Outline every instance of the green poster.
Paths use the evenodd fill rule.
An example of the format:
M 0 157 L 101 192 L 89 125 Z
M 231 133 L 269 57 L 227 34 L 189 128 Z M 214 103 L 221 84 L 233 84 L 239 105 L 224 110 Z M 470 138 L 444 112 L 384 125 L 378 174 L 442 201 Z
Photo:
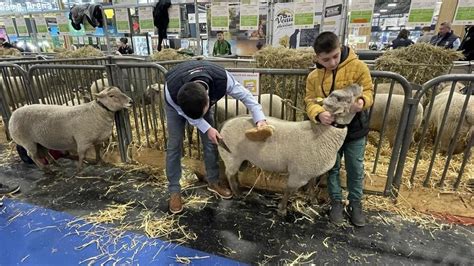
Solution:
M 27 36 L 29 34 L 28 31 L 25 20 L 23 16 L 16 16 L 15 19 L 17 31 L 19 36 Z
M 350 18 L 350 23 L 356 24 L 363 23 L 371 23 L 372 13 L 372 11 L 370 10 L 361 10 L 357 11 L 351 11 Z
M 241 15 L 240 18 L 240 26 L 247 27 L 253 26 L 257 25 L 258 27 L 258 15 Z
M 313 25 L 314 13 L 296 13 L 295 16 L 295 20 L 294 25 L 296 26 L 309 25 Z
M 211 18 L 211 24 L 214 29 L 214 27 L 223 28 L 228 28 L 228 24 L 229 20 L 228 21 L 228 16 L 214 16 L 212 17 Z
M 474 7 L 459 7 L 455 18 L 456 21 L 474 21 Z
M 179 29 L 180 27 L 180 19 L 178 18 L 170 18 L 168 28 L 173 29 Z
M 57 24 L 59 28 L 59 31 L 61 35 L 68 35 L 69 33 L 70 20 L 66 17 L 64 13 L 58 13 L 56 16 Z
M 128 9 L 126 8 L 116 8 L 114 14 L 115 12 L 115 17 L 116 21 L 117 31 L 123 33 L 129 33 L 130 31 L 130 26 L 129 22 Z
M 139 18 L 140 28 L 140 32 L 154 32 L 153 15 L 153 9 L 150 7 L 140 7 L 139 10 Z
M 13 18 L 5 18 L 4 21 L 5 28 L 8 35 L 17 35 L 17 33 L 13 22 Z
M 408 20 L 409 23 L 431 23 L 434 11 L 434 9 L 411 9 L 410 12 Z
M 35 22 L 36 26 L 36 32 L 40 34 L 48 33 L 48 27 L 44 16 L 42 15 L 38 15 L 34 17 Z

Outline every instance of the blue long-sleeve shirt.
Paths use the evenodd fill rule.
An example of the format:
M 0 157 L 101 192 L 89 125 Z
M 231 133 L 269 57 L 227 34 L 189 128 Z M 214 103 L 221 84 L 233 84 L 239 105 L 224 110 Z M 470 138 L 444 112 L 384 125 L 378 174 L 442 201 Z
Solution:
M 255 123 L 266 119 L 261 106 L 258 102 L 249 91 L 238 82 L 235 79 L 228 71 L 226 71 L 227 79 L 227 83 L 226 94 L 231 96 L 236 99 L 242 101 L 249 110 L 252 115 L 253 119 Z M 185 115 L 181 108 L 173 101 L 170 94 L 168 90 L 167 84 L 165 84 L 165 89 L 166 99 L 169 104 L 177 111 L 179 115 L 183 116 L 191 125 L 197 127 L 201 132 L 206 133 L 211 126 L 204 118 L 196 119 L 192 119 Z

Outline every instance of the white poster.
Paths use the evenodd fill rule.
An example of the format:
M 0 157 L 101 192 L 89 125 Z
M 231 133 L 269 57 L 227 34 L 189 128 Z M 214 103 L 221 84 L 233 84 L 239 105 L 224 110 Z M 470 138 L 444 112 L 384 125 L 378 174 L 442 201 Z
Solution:
M 323 6 L 323 0 L 315 0 L 314 11 L 314 24 L 316 25 L 320 25 L 322 20 Z
M 239 23 L 240 30 L 256 30 L 258 29 L 259 19 L 259 8 L 258 1 L 256 0 L 241 0 L 240 7 L 240 25 Z
M 326 0 L 326 5 L 325 9 L 323 13 L 323 26 L 322 31 L 329 31 L 333 32 L 339 36 L 341 27 L 342 17 L 342 8 L 343 10 L 342 1 L 340 0 L 328 0 L 327 2 Z
M 141 33 L 148 32 L 154 32 L 153 15 L 153 8 L 151 7 L 139 7 L 139 17 L 140 31 Z
M 297 46 L 296 41 L 297 43 L 299 30 L 295 30 L 294 25 L 294 3 L 277 3 L 274 7 L 274 12 L 273 35 L 272 46 L 277 47 L 292 47 L 296 48 Z
M 455 25 L 473 25 L 474 23 L 474 0 L 459 0 L 456 12 L 453 23 Z
M 259 93 L 259 73 L 255 73 L 249 72 L 250 73 L 242 72 L 238 72 L 236 73 L 232 73 L 232 74 L 236 80 L 238 82 L 242 85 L 252 93 L 252 95 L 258 95 Z
M 19 36 L 27 36 L 29 35 L 28 30 L 27 28 L 25 19 L 23 15 L 18 15 L 14 17 L 16 18 L 15 19 L 17 31 Z
M 428 26 L 432 24 L 433 17 L 437 1 L 439 0 L 412 0 L 411 2 L 409 14 L 408 19 L 408 26 Z
M 229 7 L 227 2 L 222 2 L 220 3 L 213 3 L 211 6 L 211 30 L 214 31 L 228 31 L 229 29 Z
M 127 8 L 116 8 L 114 12 L 115 12 L 115 16 L 116 22 L 117 32 L 122 33 L 129 33 L 130 31 L 130 26 L 128 10 Z

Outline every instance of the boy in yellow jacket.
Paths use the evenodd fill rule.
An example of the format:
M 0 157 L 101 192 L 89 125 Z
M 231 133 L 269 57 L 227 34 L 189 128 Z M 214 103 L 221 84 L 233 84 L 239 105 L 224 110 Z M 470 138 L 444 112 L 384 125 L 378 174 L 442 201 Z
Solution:
M 349 85 L 356 83 L 363 87 L 363 93 L 360 97 L 352 106 L 352 111 L 357 114 L 348 126 L 348 133 L 344 143 L 339 152 L 334 167 L 329 171 L 328 182 L 328 190 L 331 200 L 331 208 L 329 214 L 330 221 L 338 225 L 342 224 L 344 220 L 344 206 L 342 202 L 342 193 L 339 174 L 341 160 L 344 156 L 347 178 L 348 198 L 349 202 L 348 212 L 352 223 L 357 226 L 365 226 L 365 221 L 361 201 L 363 193 L 364 166 L 363 162 L 367 135 L 369 130 L 368 125 L 368 116 L 367 109 L 373 104 L 373 85 L 369 70 L 366 64 L 358 59 L 354 51 L 345 46 L 341 46 L 337 36 L 331 32 L 323 32 L 316 39 L 313 46 L 316 54 L 317 68 L 308 75 L 306 86 L 306 95 L 305 100 L 307 113 L 311 121 L 332 127 L 334 120 L 333 115 L 324 109 L 321 103 L 323 98 L 325 98 L 334 90 L 342 89 Z

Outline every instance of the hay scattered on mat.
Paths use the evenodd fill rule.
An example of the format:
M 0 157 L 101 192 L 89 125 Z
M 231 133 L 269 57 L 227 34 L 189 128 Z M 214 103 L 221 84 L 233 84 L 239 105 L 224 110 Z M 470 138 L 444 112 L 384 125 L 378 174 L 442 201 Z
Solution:
M 126 204 L 114 204 L 108 205 L 107 209 L 103 210 L 99 210 L 98 212 L 89 214 L 89 215 L 84 217 L 85 220 L 95 224 L 101 223 L 106 224 L 117 222 L 122 222 L 126 216 L 128 211 L 132 208 L 132 205 L 136 203 L 133 201 Z
M 142 219 L 141 230 L 142 228 L 149 238 L 159 238 L 166 237 L 169 241 L 174 242 L 181 244 L 185 243 L 189 240 L 196 240 L 197 236 L 195 233 L 187 231 L 187 227 L 179 224 L 178 216 L 172 215 L 164 215 L 160 217 L 156 217 L 154 213 L 149 211 L 145 211 L 141 213 Z
M 103 57 L 104 53 L 101 51 L 91 46 L 85 45 L 87 46 L 85 46 L 73 51 L 69 50 L 56 54 L 56 57 L 61 59 L 68 58 L 84 58 L 99 57 Z
M 408 47 L 387 51 L 375 61 L 375 69 L 377 70 L 390 71 L 401 74 L 403 76 L 409 81 L 420 85 L 433 78 L 443 74 L 447 74 L 453 65 L 453 61 L 458 60 L 463 58 L 462 52 L 431 45 L 426 43 L 418 43 Z
M 178 60 L 182 60 L 190 58 L 190 56 L 186 54 L 180 53 L 177 50 L 169 48 L 165 48 L 167 49 L 163 49 L 159 52 L 155 53 L 151 56 L 151 60 L 154 61 L 161 61 Z

